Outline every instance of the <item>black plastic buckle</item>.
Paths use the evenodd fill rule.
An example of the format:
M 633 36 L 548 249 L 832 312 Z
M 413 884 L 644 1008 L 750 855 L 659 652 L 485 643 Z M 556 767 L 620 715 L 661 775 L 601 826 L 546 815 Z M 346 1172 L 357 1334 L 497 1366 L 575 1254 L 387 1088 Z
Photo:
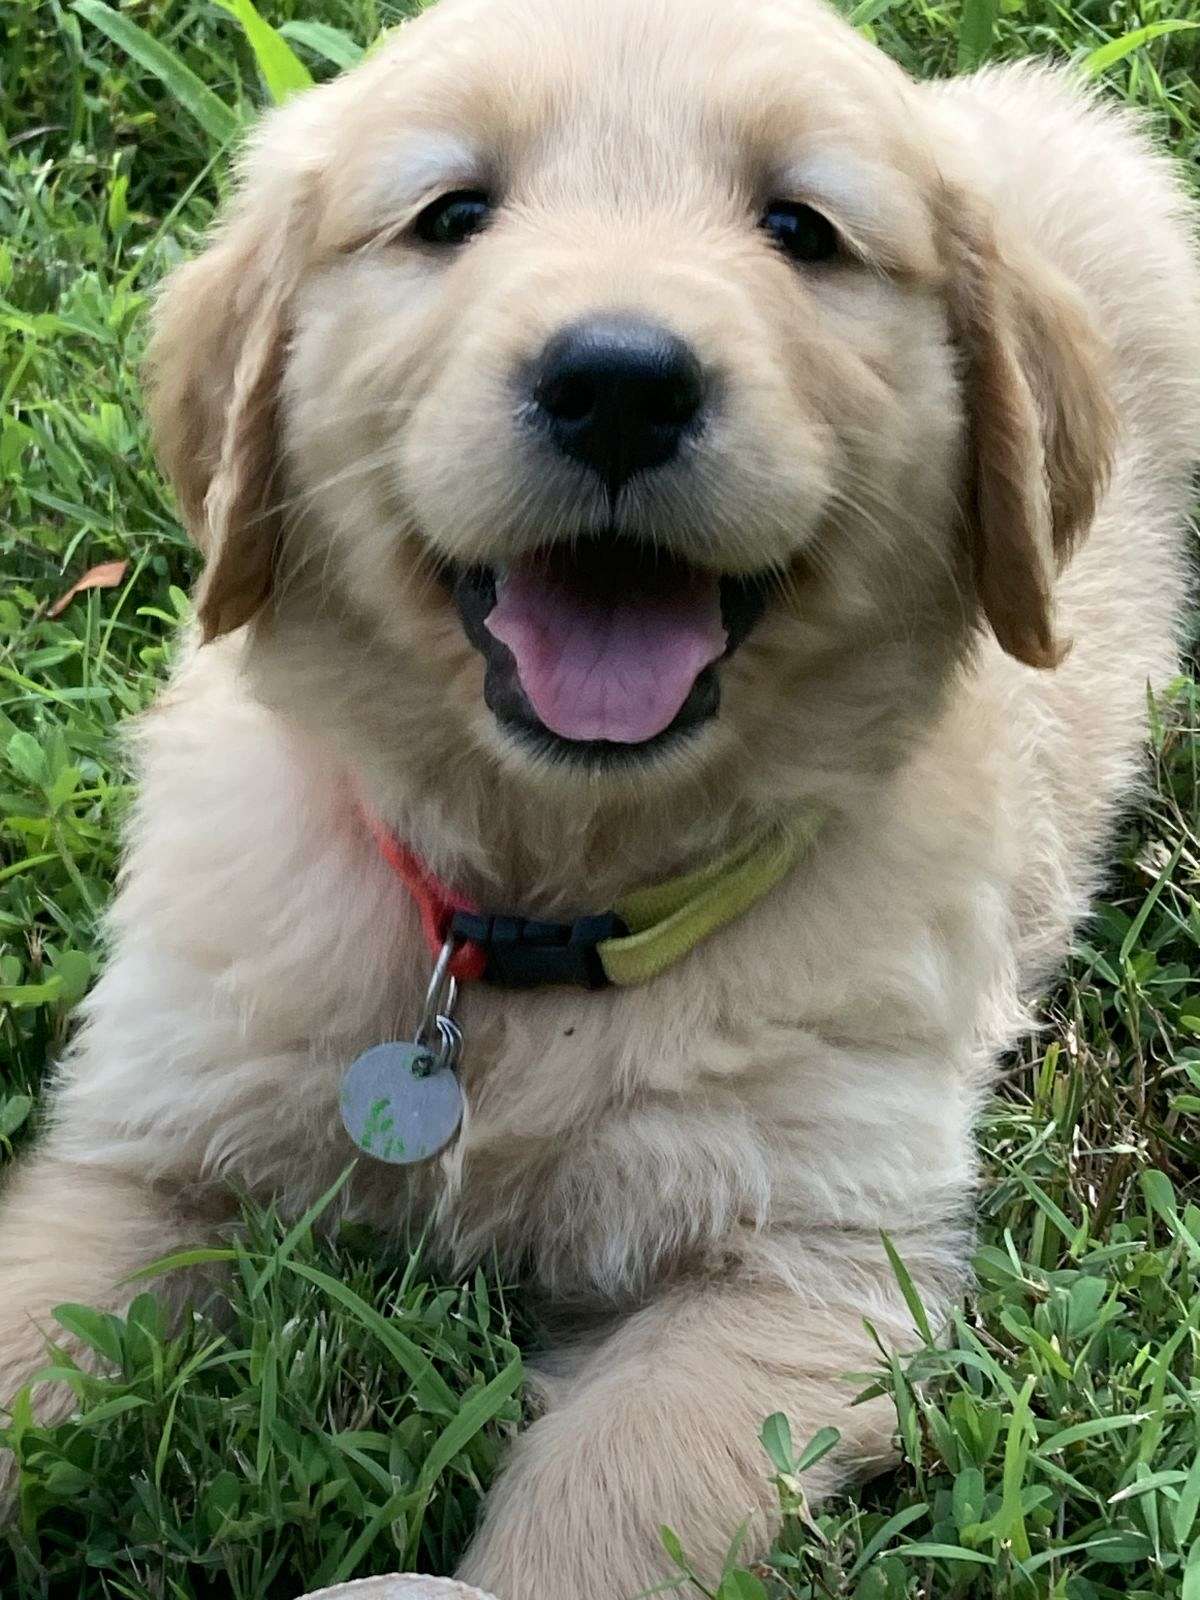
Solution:
M 456 910 L 450 923 L 449 936 L 481 946 L 488 956 L 484 980 L 501 986 L 518 988 L 566 983 L 596 990 L 609 985 L 597 948 L 602 941 L 627 935 L 629 929 L 619 916 L 612 912 L 580 918 L 569 924 L 506 916 L 485 916 Z

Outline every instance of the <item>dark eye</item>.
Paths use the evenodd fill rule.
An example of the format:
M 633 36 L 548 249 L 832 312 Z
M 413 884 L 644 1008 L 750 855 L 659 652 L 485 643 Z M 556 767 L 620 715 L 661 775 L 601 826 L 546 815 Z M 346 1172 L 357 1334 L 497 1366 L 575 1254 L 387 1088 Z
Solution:
M 416 234 L 424 241 L 433 245 L 450 246 L 462 244 L 485 227 L 491 215 L 492 207 L 487 194 L 481 191 L 455 191 L 442 196 L 423 210 L 417 217 L 414 225 Z
M 839 235 L 833 224 L 818 211 L 802 203 L 778 200 L 770 202 L 762 216 L 759 224 L 792 260 L 807 263 L 825 262 L 839 255 Z

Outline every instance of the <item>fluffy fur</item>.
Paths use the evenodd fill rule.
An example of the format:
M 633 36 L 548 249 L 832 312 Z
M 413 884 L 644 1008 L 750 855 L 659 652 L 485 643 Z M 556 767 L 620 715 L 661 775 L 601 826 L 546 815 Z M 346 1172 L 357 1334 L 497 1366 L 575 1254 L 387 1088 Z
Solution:
M 489 904 L 555 913 L 607 905 L 623 890 L 700 862 L 794 802 L 819 801 L 831 815 L 812 855 L 762 904 L 641 991 L 469 992 L 462 1005 L 469 1128 L 453 1153 L 410 1175 L 360 1161 L 346 1206 L 384 1229 L 425 1217 L 457 1264 L 494 1248 L 574 1325 L 541 1374 L 545 1411 L 519 1442 L 462 1572 L 505 1600 L 625 1597 L 663 1576 L 657 1528 L 670 1523 L 701 1565 L 715 1566 L 741 1518 L 758 1550 L 770 1532 L 756 1427 L 781 1407 L 799 1438 L 830 1422 L 844 1435 L 816 1490 L 887 1461 L 893 1421 L 884 1403 L 847 1406 L 874 1352 L 862 1322 L 902 1344 L 909 1324 L 878 1239 L 886 1228 L 933 1306 L 959 1290 L 968 1246 L 974 1110 L 1087 902 L 1115 812 L 1136 777 L 1146 691 L 1174 673 L 1189 478 L 1200 421 L 1200 296 L 1179 189 L 1132 122 L 1048 71 L 1006 70 L 920 88 L 813 0 L 444 0 L 354 72 L 266 119 L 222 230 L 163 290 L 151 360 L 158 447 L 209 564 L 197 598 L 203 636 L 136 733 L 143 780 L 110 929 L 111 956 L 58 1078 L 52 1126 L 0 1206 L 0 1394 L 11 1394 L 37 1368 L 49 1309 L 62 1301 L 124 1302 L 123 1274 L 226 1221 L 229 1182 L 299 1210 L 348 1164 L 336 1101 L 344 1065 L 371 1042 L 410 1032 L 428 963 L 413 911 L 361 824 L 360 793 L 445 876 Z M 626 530 L 731 572 L 775 568 L 780 596 L 724 674 L 720 718 L 676 749 L 610 773 L 531 757 L 499 728 L 481 700 L 482 666 L 431 571 L 439 559 L 502 561 L 538 542 L 602 528 L 608 510 L 574 469 L 539 453 L 513 423 L 509 374 L 561 324 L 586 310 L 630 306 L 672 324 L 722 378 L 722 415 L 686 460 L 635 483 L 621 511 Z M 754 224 L 775 193 L 819 201 L 854 246 L 855 258 L 812 271 L 785 262 Z M 439 189 L 484 185 L 503 197 L 495 225 L 448 260 L 412 246 L 408 222 Z

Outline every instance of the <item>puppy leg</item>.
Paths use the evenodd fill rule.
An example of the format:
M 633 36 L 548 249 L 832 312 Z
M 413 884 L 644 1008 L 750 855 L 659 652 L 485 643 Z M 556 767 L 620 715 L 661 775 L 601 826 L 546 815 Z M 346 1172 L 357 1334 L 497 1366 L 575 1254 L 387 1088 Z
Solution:
M 764 1551 L 772 1531 L 770 1466 L 757 1436 L 765 1418 L 778 1409 L 788 1414 L 798 1446 L 824 1424 L 838 1427 L 840 1447 L 804 1479 L 810 1493 L 820 1495 L 855 1473 L 879 1468 L 891 1458 L 895 1416 L 889 1400 L 849 1406 L 858 1386 L 843 1374 L 871 1369 L 878 1354 L 862 1324 L 867 1313 L 883 1338 L 904 1341 L 906 1320 L 879 1295 L 870 1303 L 814 1306 L 775 1286 L 744 1283 L 673 1292 L 630 1317 L 575 1364 L 569 1378 L 552 1381 L 550 1409 L 518 1440 L 510 1466 L 490 1498 L 482 1526 L 459 1574 L 505 1600 L 628 1600 L 672 1573 L 658 1534 L 664 1524 L 675 1530 L 700 1575 L 717 1576 L 730 1541 L 740 1523 L 748 1521 L 744 1560 Z
M 145 1285 L 122 1285 L 127 1275 L 182 1246 L 196 1243 L 203 1225 L 196 1217 L 175 1212 L 164 1197 L 120 1169 L 74 1164 L 46 1149 L 20 1164 L 0 1196 L 0 1405 L 5 1405 L 46 1361 L 47 1334 L 81 1360 L 94 1359 L 52 1321 L 53 1308 L 72 1301 L 120 1312 Z M 44 1384 L 35 1391 L 35 1409 L 41 1419 L 54 1422 L 70 1413 L 74 1394 L 63 1384 Z M 0 1450 L 0 1517 L 13 1496 L 15 1473 L 12 1454 Z M 173 1285 L 172 1295 L 182 1296 L 182 1284 Z

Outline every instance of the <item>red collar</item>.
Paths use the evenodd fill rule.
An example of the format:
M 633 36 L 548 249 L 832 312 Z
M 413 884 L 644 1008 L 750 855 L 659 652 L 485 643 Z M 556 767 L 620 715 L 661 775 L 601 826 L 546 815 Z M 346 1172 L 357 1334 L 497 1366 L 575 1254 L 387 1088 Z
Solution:
M 363 808 L 363 814 L 384 860 L 404 884 L 418 907 L 423 933 L 432 958 L 436 961 L 445 943 L 451 936 L 451 924 L 456 912 L 478 914 L 479 907 L 443 883 L 372 813 Z M 474 981 L 484 977 L 488 961 L 487 950 L 470 940 L 457 941 L 448 969 L 449 975 L 460 981 Z

